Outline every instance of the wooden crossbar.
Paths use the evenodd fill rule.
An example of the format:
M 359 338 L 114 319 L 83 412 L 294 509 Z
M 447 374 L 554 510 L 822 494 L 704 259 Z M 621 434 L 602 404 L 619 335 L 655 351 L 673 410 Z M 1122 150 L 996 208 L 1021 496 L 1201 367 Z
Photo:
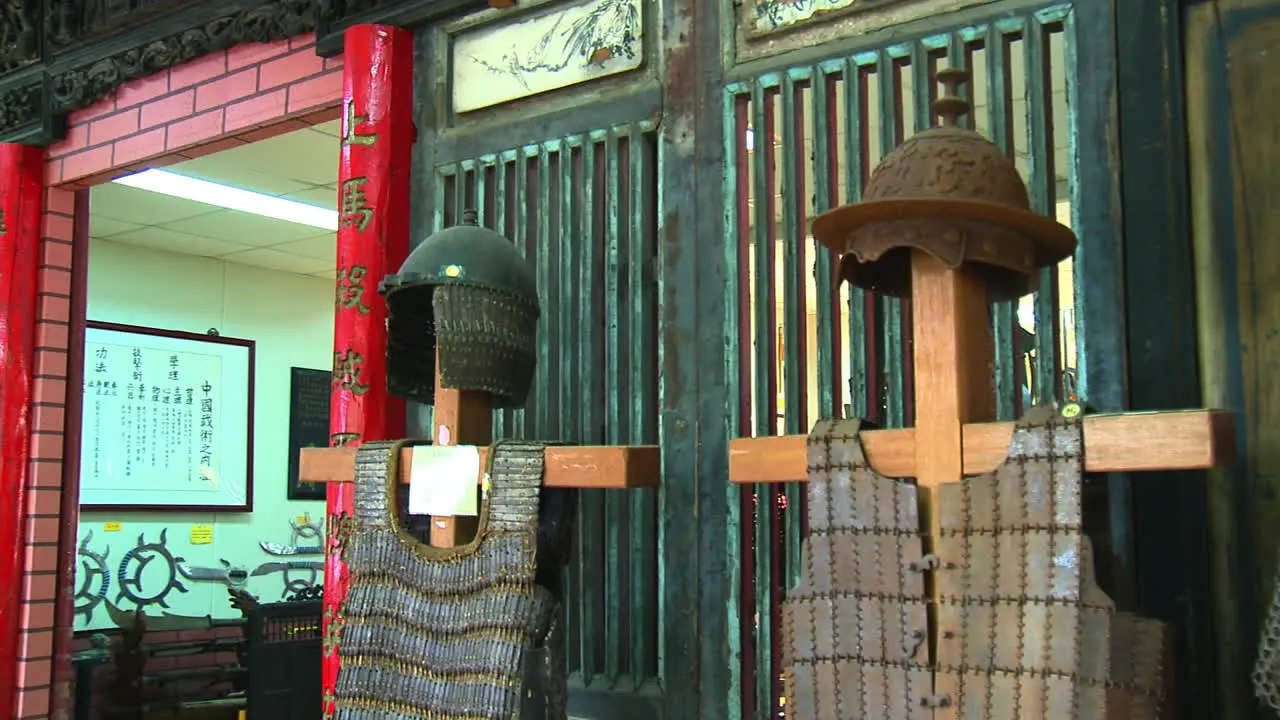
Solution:
M 1084 418 L 1085 468 L 1086 472 L 1123 472 L 1202 469 L 1227 466 L 1235 462 L 1236 439 L 1233 413 L 1217 410 L 1182 411 L 1091 415 Z M 743 438 L 730 441 L 729 458 L 730 480 L 737 483 L 805 482 L 808 475 L 807 436 Z M 880 474 L 891 477 L 916 477 L 916 448 L 914 429 L 868 430 L 860 435 L 870 463 Z M 963 426 L 963 471 L 968 476 L 993 471 L 1006 458 L 1015 423 L 969 423 Z
M 632 489 L 658 487 L 660 475 L 660 455 L 658 446 L 568 446 L 547 448 L 546 453 L 544 485 L 552 487 L 611 489 Z M 303 482 L 354 482 L 356 448 L 310 448 L 301 450 L 299 478 Z M 408 484 L 410 476 L 412 448 L 402 449 L 400 467 L 401 481 Z M 481 470 L 478 482 L 483 480 L 483 470 L 487 465 L 488 448 L 480 448 Z

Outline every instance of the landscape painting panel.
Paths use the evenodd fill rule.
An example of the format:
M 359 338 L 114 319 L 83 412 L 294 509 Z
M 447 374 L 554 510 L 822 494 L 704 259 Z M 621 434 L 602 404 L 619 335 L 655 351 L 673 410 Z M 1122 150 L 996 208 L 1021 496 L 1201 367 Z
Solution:
M 636 69 L 642 62 L 642 0 L 593 0 L 585 3 L 561 7 L 513 22 L 480 27 L 458 34 L 453 42 L 453 100 L 455 112 L 462 113 Z

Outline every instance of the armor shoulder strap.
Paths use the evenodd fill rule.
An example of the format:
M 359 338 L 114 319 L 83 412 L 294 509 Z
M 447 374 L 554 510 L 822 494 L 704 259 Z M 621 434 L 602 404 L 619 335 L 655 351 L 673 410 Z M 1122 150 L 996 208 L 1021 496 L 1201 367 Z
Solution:
M 1083 426 L 1080 416 L 1071 418 L 1063 417 L 1053 405 L 1041 405 L 1028 410 L 1017 423 L 1011 439 L 1006 463 L 1035 459 L 1066 460 L 1083 457 Z
M 850 470 L 859 470 L 869 468 L 860 438 L 861 429 L 874 429 L 874 424 L 856 419 L 832 419 L 820 420 L 815 424 L 808 437 L 808 457 L 810 470 L 821 467 L 836 466 Z
M 489 493 L 486 504 L 488 529 L 509 532 L 521 530 L 536 532 L 539 517 L 540 497 L 544 472 L 546 443 L 510 440 L 497 443 L 491 450 L 487 473 L 489 477 Z
M 399 475 L 399 458 L 401 449 L 414 443 L 410 441 L 378 441 L 365 443 L 358 447 L 356 457 L 354 500 L 354 513 L 358 527 L 363 530 L 378 528 L 390 529 L 389 496 Z

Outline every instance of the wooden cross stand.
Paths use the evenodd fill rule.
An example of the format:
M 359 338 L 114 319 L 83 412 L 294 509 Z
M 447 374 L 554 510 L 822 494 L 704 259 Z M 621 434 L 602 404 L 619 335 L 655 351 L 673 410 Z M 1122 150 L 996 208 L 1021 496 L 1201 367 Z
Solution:
M 955 116 L 965 111 L 966 103 L 955 96 L 940 98 L 933 110 L 944 119 L 941 127 L 919 134 L 886 159 L 866 188 L 873 201 L 836 210 L 814 222 L 813 236 L 835 251 L 848 251 L 850 242 L 879 242 L 883 252 L 886 232 L 896 234 L 898 253 L 910 252 L 909 273 L 913 329 L 915 428 L 871 431 L 860 434 L 870 463 L 882 476 L 916 478 L 926 553 L 932 552 L 932 539 L 939 537 L 938 486 L 992 470 L 1005 459 L 1015 424 L 996 423 L 993 391 L 994 343 L 989 313 L 991 268 L 968 262 L 947 264 L 919 248 L 920 233 L 933 232 L 960 245 L 961 261 L 1012 238 L 1031 244 L 1042 229 L 1058 246 L 1058 259 L 1070 253 L 1076 241 L 1065 227 L 1045 229 L 1041 221 L 989 208 L 993 204 L 964 193 L 975 188 L 1000 189 L 1005 159 L 993 145 L 987 154 L 978 135 L 954 126 Z M 1083 418 L 1086 472 L 1115 472 L 1206 469 L 1233 463 L 1235 444 L 1234 416 L 1221 410 L 1090 415 Z M 806 436 L 742 438 L 730 442 L 730 479 L 736 483 L 804 482 L 808 473 Z M 1052 257 L 1023 255 L 1029 272 L 1058 261 Z M 963 70 L 940 70 L 938 80 L 951 86 L 963 80 Z M 996 233 L 994 243 L 986 243 L 974 227 Z M 968 247 L 953 241 L 967 232 Z M 883 168 L 885 183 L 872 194 Z M 966 172 L 981 178 L 966 185 Z
M 658 486 L 660 474 L 660 458 L 658 446 L 569 446 L 547 448 L 544 484 L 553 487 L 632 489 Z M 481 468 L 486 466 L 486 446 L 492 442 L 492 406 L 489 393 L 442 388 L 438 371 L 436 375 L 435 433 L 436 445 L 481 445 Z M 354 482 L 356 448 L 308 448 L 301 451 L 299 476 L 302 482 Z M 452 547 L 474 530 L 474 523 L 459 522 L 459 518 L 434 516 L 431 525 L 431 545 L 441 547 Z M 412 447 L 402 451 L 401 482 L 409 483 Z
M 989 399 L 994 397 L 992 382 L 993 353 L 992 330 L 986 314 L 986 291 L 969 267 L 948 268 L 932 257 L 916 250 L 912 259 L 912 308 L 916 423 L 914 428 L 866 431 L 860 435 L 870 463 L 881 474 L 891 477 L 915 477 L 921 489 L 921 500 L 927 506 L 937 485 L 994 470 L 1006 457 L 1014 428 L 1013 422 L 992 422 L 994 414 Z M 1089 415 L 1084 418 L 1085 472 L 1121 472 L 1207 469 L 1233 464 L 1236 441 L 1233 414 L 1219 409 Z M 808 474 L 807 436 L 739 438 L 730 442 L 730 479 L 736 483 L 805 482 Z
M 660 455 L 658 446 L 565 446 L 546 449 L 544 485 L 555 487 L 632 489 L 658 486 L 660 476 Z M 435 376 L 434 435 L 436 445 L 481 445 L 481 469 L 487 467 L 485 447 L 492 442 L 492 405 L 490 395 L 485 392 L 460 390 L 442 387 L 438 368 Z M 299 477 L 302 482 L 354 482 L 356 448 L 310 448 L 301 450 Z M 430 544 L 439 547 L 453 547 L 466 541 L 475 531 L 475 518 L 432 516 Z M 400 467 L 401 482 L 409 483 L 412 447 L 402 451 Z

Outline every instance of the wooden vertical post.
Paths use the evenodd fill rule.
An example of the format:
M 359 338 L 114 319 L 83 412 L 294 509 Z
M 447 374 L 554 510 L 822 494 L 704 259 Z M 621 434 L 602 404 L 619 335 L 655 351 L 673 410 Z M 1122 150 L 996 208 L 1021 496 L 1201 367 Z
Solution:
M 913 349 L 915 376 L 915 465 L 925 553 L 935 552 L 940 531 L 938 492 L 940 484 L 958 481 L 964 476 L 963 424 L 993 420 L 996 414 L 993 384 L 994 349 L 986 289 L 979 274 L 969 265 L 951 269 L 926 252 L 914 250 L 912 260 Z M 928 580 L 930 628 L 936 628 L 938 592 L 932 573 Z M 936 657 L 936 633 L 930 633 L 931 657 Z
M 492 441 L 492 402 L 489 393 L 478 391 L 466 391 L 442 387 L 442 376 L 437 358 L 434 395 L 435 399 L 434 416 L 435 444 L 440 446 L 463 445 L 487 446 Z M 440 516 L 432 516 L 431 521 L 430 544 L 439 547 L 453 547 L 474 537 L 477 527 L 478 517 L 463 518 Z
M 333 378 L 330 415 L 331 445 L 343 446 L 404 436 L 405 411 L 403 402 L 389 397 L 386 388 L 386 308 L 377 295 L 377 284 L 386 274 L 397 271 L 408 252 L 410 164 L 408 151 L 414 141 L 413 112 L 413 33 L 396 28 L 378 25 L 354 25 L 344 32 L 343 109 L 338 194 L 337 269 Z M 345 565 L 337 554 L 326 553 L 324 600 L 326 637 L 350 586 Z M 328 548 L 332 549 L 353 506 L 353 484 L 331 484 L 327 490 Z M 332 648 L 323 658 L 322 682 L 326 717 L 332 709 L 331 700 L 340 665 L 340 654 Z
M 0 373 L 0 517 L 0 712 L 17 716 L 18 657 L 23 617 L 22 604 L 25 581 L 27 490 L 30 477 L 31 413 L 35 351 L 35 326 L 38 318 L 37 291 L 44 184 L 44 149 L 37 147 L 8 143 L 0 145 Z

